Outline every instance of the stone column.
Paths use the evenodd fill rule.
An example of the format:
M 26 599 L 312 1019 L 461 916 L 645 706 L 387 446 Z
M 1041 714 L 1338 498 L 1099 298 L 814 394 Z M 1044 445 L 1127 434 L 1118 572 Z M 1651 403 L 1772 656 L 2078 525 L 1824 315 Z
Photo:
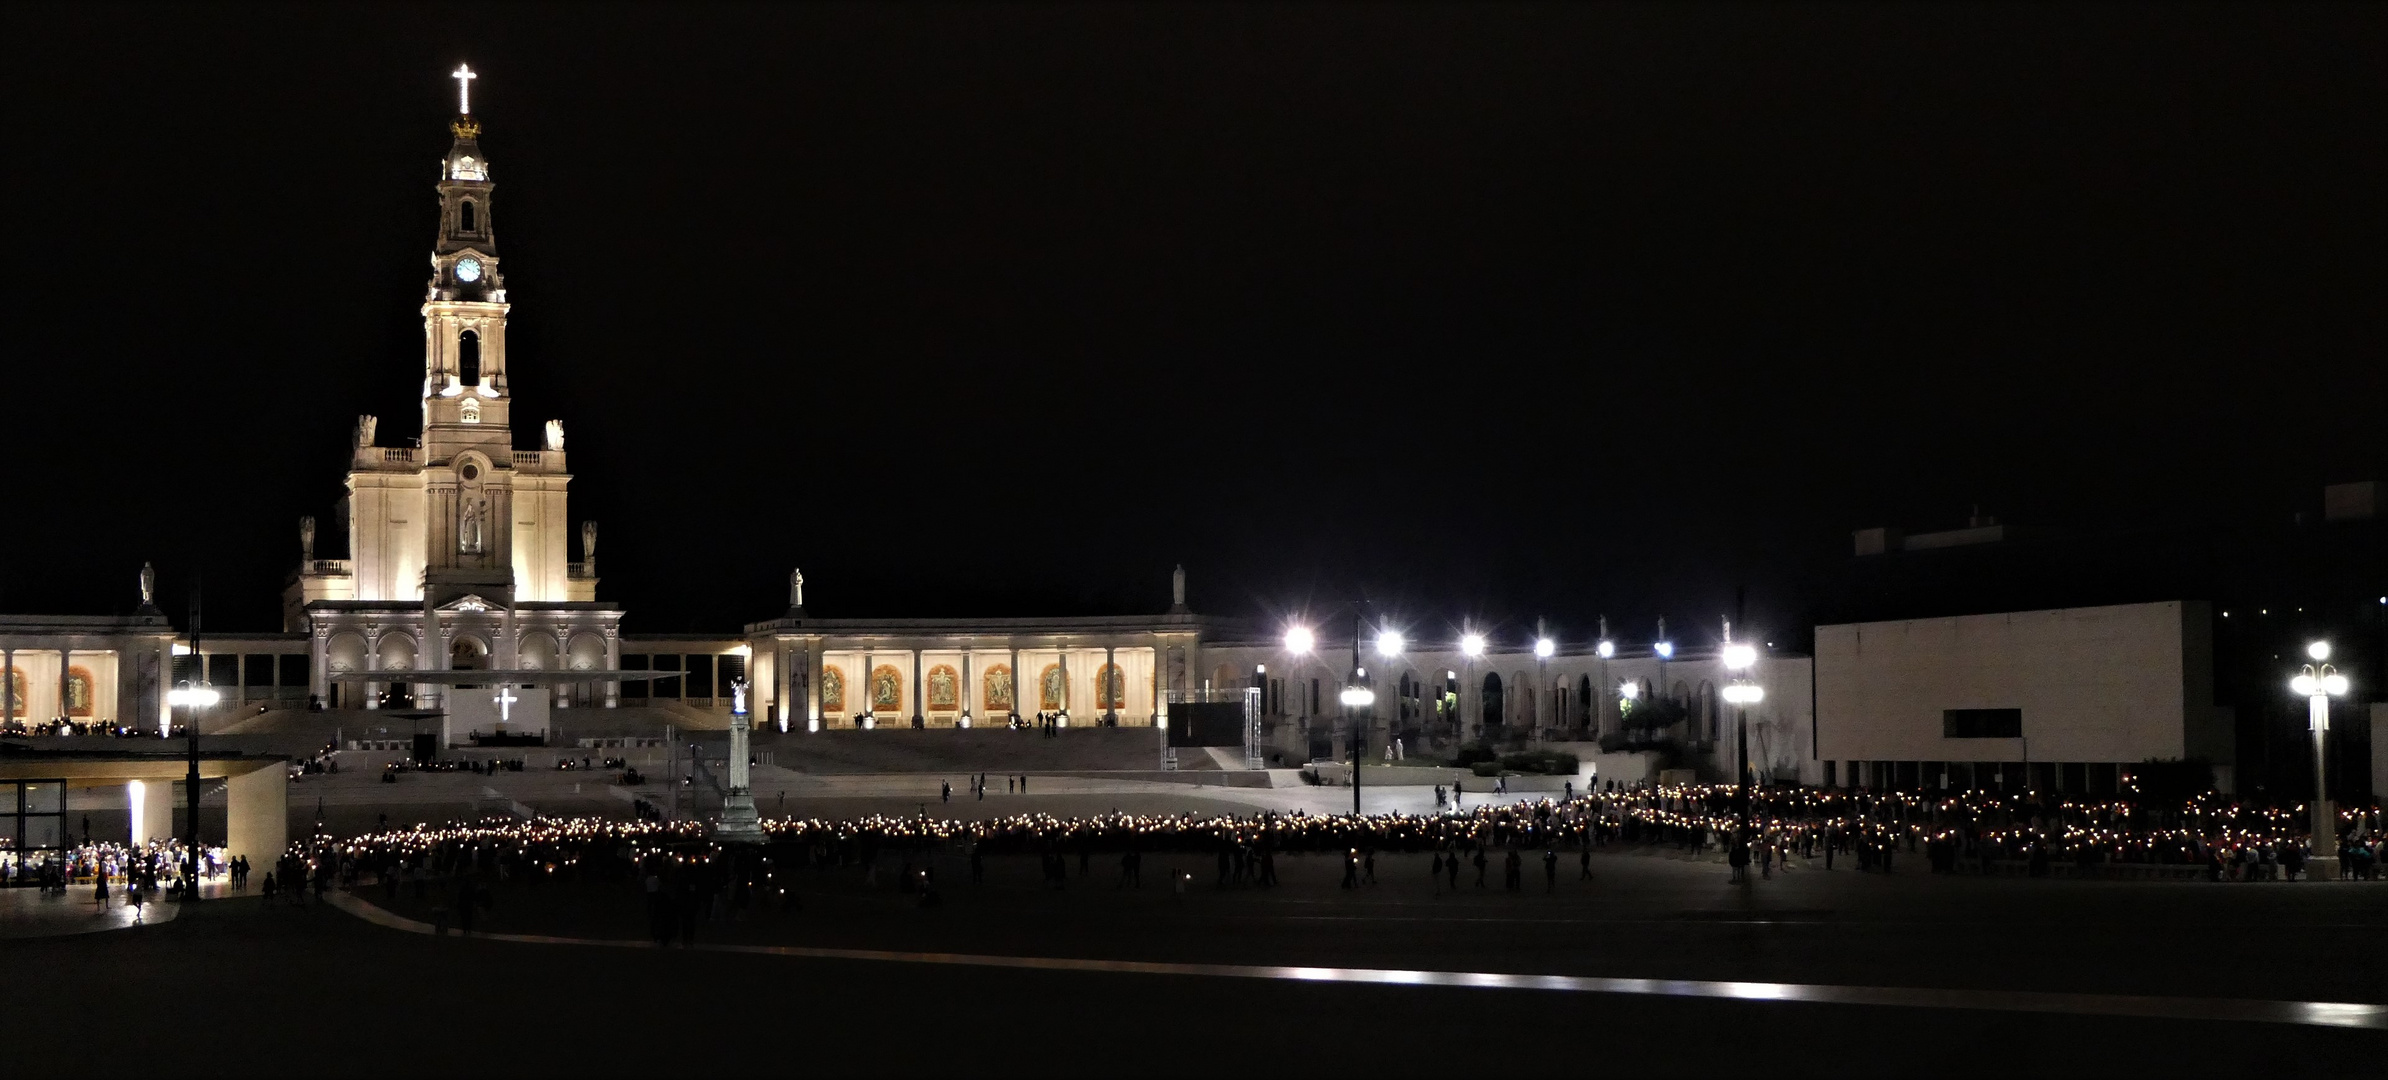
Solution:
M 819 721 L 823 726 L 827 726 L 827 718 L 823 716 L 820 696 L 825 658 L 825 643 L 807 638 L 803 645 L 807 678 L 803 694 L 806 705 L 806 718 L 808 722 Z
M 310 633 L 309 646 L 309 693 L 328 708 L 332 706 L 329 693 L 328 650 L 328 627 L 314 627 Z
M 376 628 L 366 633 L 366 659 L 368 672 L 377 672 L 379 669 L 381 634 Z M 365 698 L 364 707 L 369 710 L 378 710 L 378 696 L 384 684 L 378 680 L 368 680 L 363 683 Z
M 923 699 L 924 676 L 923 669 L 923 649 L 915 648 L 911 650 L 914 711 L 912 718 L 916 727 L 924 726 L 925 703 Z
M 171 735 L 171 706 L 167 694 L 172 684 L 172 642 L 170 638 L 160 638 L 157 643 L 158 678 L 155 698 L 156 720 L 161 736 Z M 6 678 L 4 683 L 13 689 L 13 678 Z M 171 799 L 170 790 L 165 797 Z
M 1021 699 L 1023 692 L 1023 679 L 1016 640 L 1007 639 L 1012 688 L 1012 701 L 1007 721 L 1016 719 L 1020 711 Z
M 236 653 L 232 655 L 235 663 L 235 700 L 236 706 L 246 706 L 246 655 Z
M 1097 672 L 1097 701 L 1104 705 L 1106 722 L 1116 723 L 1117 713 L 1115 701 L 1110 695 L 1110 688 L 1106 683 L 1116 668 L 1116 650 L 1113 644 L 1107 642 L 1105 646 L 1105 666 Z
M 774 709 L 776 719 L 785 727 L 790 720 L 792 687 L 794 682 L 790 668 L 796 656 L 786 640 L 774 637 L 774 682 L 775 686 Z
M 0 650 L 0 722 L 14 719 L 18 711 L 23 707 L 29 713 L 25 703 L 16 699 L 15 690 L 16 682 L 13 649 Z M 171 667 L 166 670 L 166 678 L 171 680 Z
M 620 646 L 618 628 L 609 626 L 605 629 L 606 651 L 606 671 L 617 673 L 620 669 Z M 609 709 L 617 708 L 619 703 L 620 683 L 619 678 L 604 680 L 604 707 Z
M 1060 679 L 1060 697 L 1057 711 L 1066 714 L 1071 704 L 1069 672 L 1067 661 L 1067 646 L 1057 644 L 1057 666 Z
M 759 824 L 759 817 L 752 795 L 749 759 L 750 719 L 748 709 L 734 709 L 731 716 L 728 761 L 728 780 L 723 809 L 715 834 L 716 842 L 760 844 L 768 840 Z
M 973 676 L 974 668 L 974 652 L 970 644 L 966 643 L 963 650 L 960 669 L 959 701 L 960 715 L 971 715 L 979 711 L 975 706 L 979 705 Z
M 57 710 L 59 719 L 69 718 L 69 712 L 67 690 L 71 657 L 71 649 L 62 648 L 58 650 L 60 665 L 58 676 L 58 687 Z

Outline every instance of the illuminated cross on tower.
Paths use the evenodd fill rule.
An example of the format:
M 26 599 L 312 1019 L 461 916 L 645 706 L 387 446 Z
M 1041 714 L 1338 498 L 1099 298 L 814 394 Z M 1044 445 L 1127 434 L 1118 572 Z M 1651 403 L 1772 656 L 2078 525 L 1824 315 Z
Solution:
M 520 700 L 518 696 L 512 694 L 510 687 L 502 687 L 493 700 L 501 707 L 501 723 L 510 722 L 510 705 Z
M 459 115 L 469 115 L 469 80 L 477 78 L 476 74 L 471 72 L 468 65 L 460 64 L 459 69 L 450 76 L 459 82 L 460 102 Z

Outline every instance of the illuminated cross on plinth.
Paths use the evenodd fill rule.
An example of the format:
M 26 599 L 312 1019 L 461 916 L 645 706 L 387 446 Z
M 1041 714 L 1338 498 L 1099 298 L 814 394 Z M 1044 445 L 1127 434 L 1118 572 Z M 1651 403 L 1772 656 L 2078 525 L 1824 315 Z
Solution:
M 469 115 L 469 80 L 477 78 L 476 74 L 471 72 L 468 65 L 461 64 L 458 70 L 450 75 L 459 82 L 460 102 L 459 115 Z
M 500 706 L 501 712 L 500 723 L 510 722 L 510 705 L 522 699 L 512 694 L 510 687 L 502 687 L 493 700 Z

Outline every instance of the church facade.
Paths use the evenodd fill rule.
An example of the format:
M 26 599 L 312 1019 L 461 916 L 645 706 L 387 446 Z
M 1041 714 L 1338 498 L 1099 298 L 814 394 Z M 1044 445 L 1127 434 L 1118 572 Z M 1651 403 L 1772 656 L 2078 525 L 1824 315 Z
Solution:
M 437 702 L 442 679 L 410 680 L 406 674 L 464 670 L 605 671 L 618 667 L 621 610 L 596 602 L 595 523 L 579 526 L 582 559 L 570 557 L 569 470 L 561 421 L 547 420 L 535 448 L 517 449 L 506 334 L 509 304 L 494 228 L 494 177 L 465 97 L 436 183 L 438 221 L 421 315 L 425 334 L 419 435 L 384 442 L 377 417 L 358 417 L 339 514 L 349 546 L 345 558 L 316 558 L 314 520 L 301 522 L 302 565 L 285 592 L 285 631 L 306 634 L 316 697 L 328 705 L 374 708 L 398 687 L 421 704 Z M 613 703 L 614 682 L 558 683 L 558 703 Z

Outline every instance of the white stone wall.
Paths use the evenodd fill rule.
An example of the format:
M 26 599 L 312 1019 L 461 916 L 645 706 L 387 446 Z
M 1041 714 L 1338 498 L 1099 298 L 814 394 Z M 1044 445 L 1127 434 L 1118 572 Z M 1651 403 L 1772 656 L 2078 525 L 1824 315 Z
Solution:
M 423 476 L 418 472 L 386 472 L 361 470 L 350 473 L 351 549 L 356 599 L 371 601 L 420 601 L 425 554 L 424 545 L 428 513 Z
M 568 542 L 570 534 L 566 490 L 568 476 L 518 472 L 512 478 L 514 596 L 517 601 L 570 601 Z M 551 452 L 558 459 L 562 452 Z
M 2128 762 L 2185 756 L 2193 711 L 2210 714 L 2210 657 L 2193 656 L 2189 645 L 2204 638 L 2205 605 L 2191 601 L 1824 626 L 1816 634 L 1820 756 L 1827 760 L 1954 761 L 2024 761 L 2055 762 Z M 1943 709 L 2018 708 L 2022 711 L 2022 739 L 1950 739 L 1943 735 Z M 2204 700 L 2189 700 L 2201 670 L 2207 673 Z

